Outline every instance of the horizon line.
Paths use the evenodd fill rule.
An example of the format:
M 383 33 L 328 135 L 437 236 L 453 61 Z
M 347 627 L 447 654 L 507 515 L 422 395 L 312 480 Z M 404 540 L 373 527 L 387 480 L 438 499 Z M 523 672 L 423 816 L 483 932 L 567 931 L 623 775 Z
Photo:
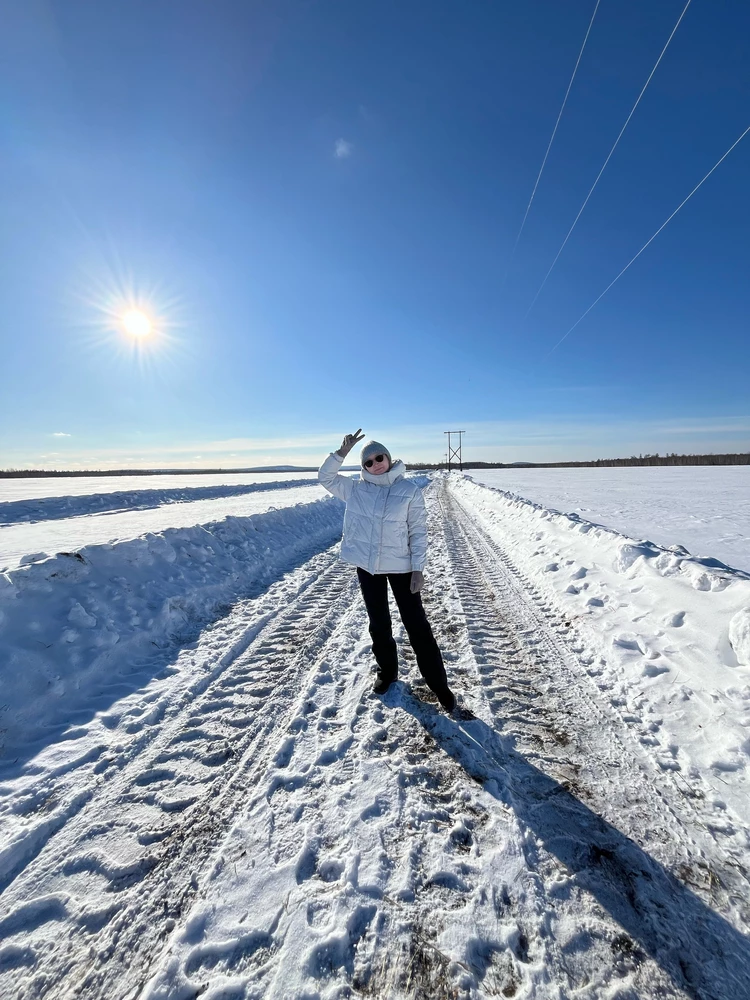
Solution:
M 278 463 L 273 465 L 258 466 L 189 468 L 181 467 L 162 467 L 105 469 L 99 468 L 75 469 L 14 468 L 0 469 L 0 478 L 26 478 L 52 476 L 118 476 L 239 474 L 285 472 L 314 472 L 320 467 L 316 465 L 295 465 L 287 463 Z M 737 452 L 667 453 L 650 453 L 620 457 L 611 457 L 582 460 L 560 460 L 548 462 L 530 462 L 524 461 L 502 462 L 473 459 L 461 462 L 461 467 L 528 468 L 584 467 L 607 463 L 668 463 L 675 460 L 688 459 L 728 459 L 746 458 L 748 462 L 725 462 L 724 464 L 750 464 L 750 450 Z M 442 462 L 404 461 L 404 466 L 425 469 L 441 469 L 458 467 L 458 462 Z M 359 465 L 341 466 L 348 471 L 359 469 Z

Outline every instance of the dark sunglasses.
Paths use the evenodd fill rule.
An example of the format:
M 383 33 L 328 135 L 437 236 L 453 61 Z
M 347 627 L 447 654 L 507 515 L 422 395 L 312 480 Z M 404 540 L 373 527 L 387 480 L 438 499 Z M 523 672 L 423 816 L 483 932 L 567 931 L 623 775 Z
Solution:
M 380 463 L 384 461 L 385 457 L 382 453 L 374 457 L 369 459 L 364 462 L 364 466 L 369 469 L 376 463 Z

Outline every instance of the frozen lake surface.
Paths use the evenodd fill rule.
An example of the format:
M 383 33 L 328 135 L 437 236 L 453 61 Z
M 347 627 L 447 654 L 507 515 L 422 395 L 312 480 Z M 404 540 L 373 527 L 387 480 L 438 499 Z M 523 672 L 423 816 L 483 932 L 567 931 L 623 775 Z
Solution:
M 586 519 L 609 527 L 635 538 L 647 538 L 663 546 L 682 545 L 694 555 L 714 557 L 736 568 L 750 572 L 750 466 L 697 466 L 693 467 L 574 468 L 473 470 L 466 473 L 477 482 L 507 491 L 564 513 L 575 513 Z

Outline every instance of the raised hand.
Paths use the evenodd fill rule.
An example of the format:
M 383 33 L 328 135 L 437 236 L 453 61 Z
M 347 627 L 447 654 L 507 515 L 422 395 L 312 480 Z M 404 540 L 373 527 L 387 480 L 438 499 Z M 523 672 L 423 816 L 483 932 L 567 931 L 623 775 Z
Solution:
M 344 457 L 352 450 L 352 448 L 364 438 L 364 434 L 361 433 L 361 427 L 353 434 L 346 434 L 342 443 L 338 450 L 338 454 Z

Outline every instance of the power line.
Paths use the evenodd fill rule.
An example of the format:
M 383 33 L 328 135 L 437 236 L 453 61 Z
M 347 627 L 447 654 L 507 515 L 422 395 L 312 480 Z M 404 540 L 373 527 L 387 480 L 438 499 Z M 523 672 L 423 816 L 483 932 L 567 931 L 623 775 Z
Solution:
M 523 220 L 514 244 L 503 281 L 504 286 L 522 234 L 553 143 L 574 81 L 578 70 L 579 65 L 591 31 L 601 0 L 596 0 L 596 4 L 590 21 L 570 80 L 550 139 L 526 209 Z
M 631 259 L 619 273 L 573 325 L 548 353 L 547 358 L 567 338 L 612 287 L 662 231 L 680 210 L 687 203 L 703 184 L 720 165 L 750 131 L 750 125 L 740 136 L 694 188 L 651 237 Z
M 562 243 L 526 313 L 524 319 L 528 318 L 551 273 L 554 268 L 602 176 L 650 83 L 692 1 L 688 0 L 655 64 L 606 158 L 597 176 Z

